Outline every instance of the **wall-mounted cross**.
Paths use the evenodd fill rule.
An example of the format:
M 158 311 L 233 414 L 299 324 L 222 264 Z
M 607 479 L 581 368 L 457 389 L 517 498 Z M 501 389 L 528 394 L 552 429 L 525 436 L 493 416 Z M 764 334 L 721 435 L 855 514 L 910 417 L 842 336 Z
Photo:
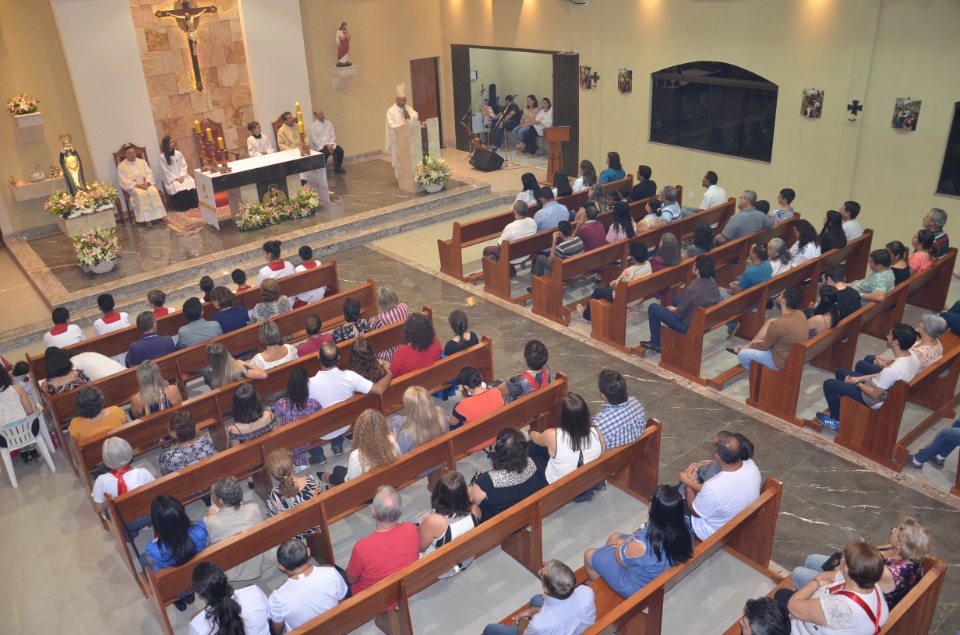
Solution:
M 864 107 L 860 104 L 858 100 L 853 100 L 853 102 L 847 106 L 848 111 L 850 111 L 852 115 L 850 119 L 855 120 L 858 114 Z
M 214 13 L 218 10 L 216 6 L 191 7 L 191 0 L 181 0 L 179 9 L 159 10 L 154 13 L 156 19 L 174 18 L 179 28 L 187 35 L 189 48 L 193 67 L 195 83 L 198 92 L 202 92 L 203 86 L 199 63 L 196 51 L 198 23 L 201 16 L 208 13 Z
M 591 84 L 595 84 L 599 81 L 599 77 L 598 73 L 595 71 L 587 77 L 590 79 Z

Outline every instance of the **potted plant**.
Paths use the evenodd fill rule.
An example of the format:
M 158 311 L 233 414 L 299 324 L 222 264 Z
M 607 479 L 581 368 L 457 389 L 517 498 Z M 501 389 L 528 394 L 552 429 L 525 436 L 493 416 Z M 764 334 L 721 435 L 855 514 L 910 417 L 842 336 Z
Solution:
M 245 204 L 241 205 L 235 220 L 237 229 L 241 231 L 251 231 L 278 224 L 283 221 L 305 218 L 315 215 L 320 204 L 321 200 L 317 192 L 308 187 L 304 187 L 296 197 L 289 199 L 268 201 L 265 197 L 265 202 Z
M 434 154 L 429 154 L 424 157 L 422 162 L 418 165 L 416 175 L 416 180 L 428 192 L 433 193 L 441 191 L 446 183 L 450 178 L 452 174 L 452 169 L 448 163 L 438 155 Z
M 63 232 L 70 237 L 76 237 L 96 227 L 107 229 L 116 226 L 113 212 L 117 191 L 115 187 L 107 183 L 93 182 L 86 191 L 80 191 L 74 196 L 58 190 L 48 199 L 43 208 L 56 217 Z
M 20 143 L 43 140 L 42 116 L 39 110 L 39 101 L 23 92 L 7 100 L 7 111 L 13 116 L 15 129 Z
M 105 273 L 112 270 L 120 256 L 121 247 L 114 228 L 105 230 L 95 228 L 91 230 L 73 238 L 74 246 L 79 264 L 93 273 Z

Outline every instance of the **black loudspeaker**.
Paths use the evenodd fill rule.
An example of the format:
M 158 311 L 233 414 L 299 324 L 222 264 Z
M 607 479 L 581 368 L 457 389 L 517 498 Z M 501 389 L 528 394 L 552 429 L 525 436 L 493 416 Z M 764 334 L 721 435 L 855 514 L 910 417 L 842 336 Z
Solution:
M 503 157 L 491 151 L 477 148 L 470 160 L 470 164 L 477 169 L 487 172 L 495 171 L 501 169 L 503 164 Z

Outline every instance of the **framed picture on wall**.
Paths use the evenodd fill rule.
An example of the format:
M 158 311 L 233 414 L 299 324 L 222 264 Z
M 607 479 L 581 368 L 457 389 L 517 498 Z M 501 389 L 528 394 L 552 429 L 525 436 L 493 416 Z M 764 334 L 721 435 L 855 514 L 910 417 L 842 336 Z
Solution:
M 580 66 L 579 80 L 581 89 L 588 90 L 592 90 L 594 86 L 594 79 L 591 75 L 591 66 Z
M 909 98 L 897 98 L 892 119 L 892 128 L 908 131 L 915 131 L 917 126 L 922 100 L 915 100 Z
M 800 113 L 803 118 L 821 118 L 824 95 L 824 91 L 813 88 L 803 90 L 801 102 L 801 109 Z
M 478 79 L 478 71 L 474 70 L 471 70 L 469 74 L 471 82 L 472 81 L 474 81 Z
M 618 76 L 618 91 L 622 94 L 628 94 L 632 92 L 632 70 L 624 69 L 619 69 Z

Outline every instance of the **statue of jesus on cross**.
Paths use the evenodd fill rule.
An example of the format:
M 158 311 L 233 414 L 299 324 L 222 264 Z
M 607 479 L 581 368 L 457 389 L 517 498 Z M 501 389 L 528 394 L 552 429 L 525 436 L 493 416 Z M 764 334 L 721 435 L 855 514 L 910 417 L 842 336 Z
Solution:
M 198 7 L 191 7 L 191 0 L 180 0 L 180 9 L 159 10 L 154 13 L 156 19 L 174 18 L 179 28 L 187 35 L 189 48 L 193 67 L 196 88 L 198 92 L 202 92 L 203 88 L 202 79 L 196 49 L 197 39 L 197 32 L 199 20 L 202 15 L 216 13 L 218 9 L 214 5 Z

